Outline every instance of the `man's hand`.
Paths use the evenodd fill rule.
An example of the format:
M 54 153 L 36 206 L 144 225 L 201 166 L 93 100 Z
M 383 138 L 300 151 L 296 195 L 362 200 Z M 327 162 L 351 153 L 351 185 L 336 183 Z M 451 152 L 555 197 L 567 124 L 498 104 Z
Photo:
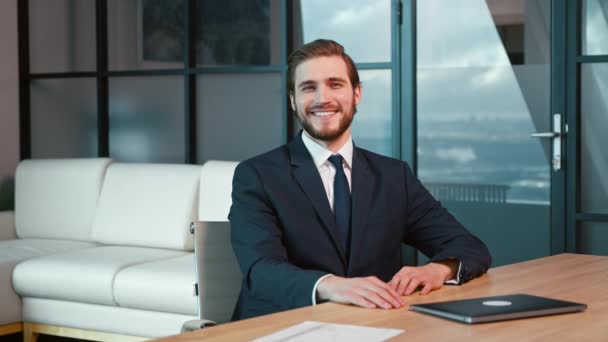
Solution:
M 362 278 L 346 278 L 335 276 L 329 276 L 318 283 L 317 288 L 317 293 L 322 300 L 328 300 L 339 303 L 348 304 L 352 304 L 366 308 L 375 308 L 379 307 L 385 309 L 398 308 L 404 305 L 402 298 L 386 283 L 373 276 Z
M 427 294 L 433 290 L 436 290 L 442 287 L 445 281 L 454 278 L 457 271 L 459 261 L 454 259 L 449 259 L 434 263 L 430 263 L 426 265 L 418 267 L 403 267 L 393 278 L 388 284 L 398 295 L 410 295 L 420 286 L 424 286 L 420 292 L 421 296 Z

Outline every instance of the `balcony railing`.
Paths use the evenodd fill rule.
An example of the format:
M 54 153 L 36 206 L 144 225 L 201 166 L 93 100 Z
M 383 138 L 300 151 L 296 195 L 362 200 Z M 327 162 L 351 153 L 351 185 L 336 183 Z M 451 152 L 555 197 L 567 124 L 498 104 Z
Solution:
M 505 185 L 487 184 L 444 183 L 426 182 L 425 186 L 437 200 L 444 201 L 484 202 L 485 203 L 505 203 L 509 186 Z

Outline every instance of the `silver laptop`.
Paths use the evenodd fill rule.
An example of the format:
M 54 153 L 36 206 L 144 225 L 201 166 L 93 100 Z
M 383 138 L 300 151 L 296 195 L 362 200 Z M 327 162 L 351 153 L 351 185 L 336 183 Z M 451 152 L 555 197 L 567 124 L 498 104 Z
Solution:
M 425 304 L 409 305 L 411 310 L 469 324 L 522 318 L 557 314 L 582 311 L 588 308 L 586 304 L 577 303 L 523 294 L 508 295 L 478 298 L 430 303 Z

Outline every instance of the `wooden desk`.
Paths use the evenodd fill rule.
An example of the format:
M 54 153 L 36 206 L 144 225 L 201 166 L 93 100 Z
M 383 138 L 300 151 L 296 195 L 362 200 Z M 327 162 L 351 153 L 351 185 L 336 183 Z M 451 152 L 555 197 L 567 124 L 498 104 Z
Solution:
M 298 309 L 236 322 L 165 338 L 164 341 L 180 342 L 204 340 L 215 341 L 233 341 L 248 340 L 266 335 L 307 320 L 316 321 L 342 323 L 401 329 L 407 330 L 392 340 L 429 341 L 453 340 L 512 341 L 516 340 L 535 341 L 608 341 L 608 257 L 570 254 L 563 254 L 492 269 L 485 275 L 462 286 L 446 286 L 425 296 L 415 294 L 405 297 L 408 304 L 518 293 L 524 293 L 589 304 L 586 312 L 473 325 L 467 325 L 409 311 L 406 307 L 394 310 L 366 309 L 332 303 Z

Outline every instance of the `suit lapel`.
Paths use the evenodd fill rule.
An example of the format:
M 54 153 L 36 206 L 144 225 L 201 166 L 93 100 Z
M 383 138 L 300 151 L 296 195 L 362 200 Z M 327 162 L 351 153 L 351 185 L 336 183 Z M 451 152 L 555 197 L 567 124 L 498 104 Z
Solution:
M 355 147 L 353 153 L 353 161 L 351 179 L 352 177 L 352 188 L 351 192 L 352 200 L 351 242 L 349 263 L 349 273 L 353 266 L 356 256 L 363 254 L 363 244 L 364 230 L 370 208 L 375 181 L 367 161 L 364 157 L 359 149 Z
M 336 234 L 335 219 L 327 198 L 321 178 L 312 158 L 302 141 L 301 136 L 297 136 L 288 146 L 291 157 L 291 162 L 294 176 L 300 187 L 309 199 L 322 222 L 324 227 L 337 250 L 343 264 L 346 265 L 346 254 L 339 245 Z

